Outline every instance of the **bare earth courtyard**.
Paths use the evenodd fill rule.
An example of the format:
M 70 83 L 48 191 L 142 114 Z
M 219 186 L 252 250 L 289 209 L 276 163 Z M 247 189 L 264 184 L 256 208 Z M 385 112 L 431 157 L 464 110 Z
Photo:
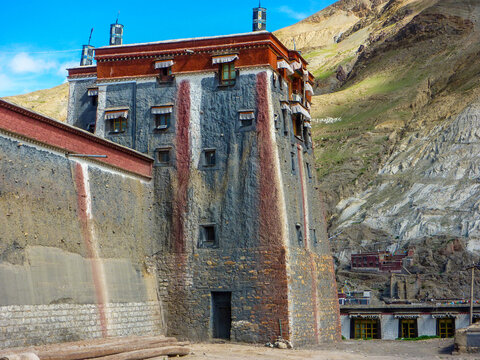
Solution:
M 451 355 L 453 347 L 453 339 L 432 339 L 423 341 L 392 341 L 380 340 L 358 341 L 348 340 L 335 344 L 321 345 L 312 349 L 292 350 L 286 350 L 274 349 L 258 345 L 252 345 L 233 343 L 199 343 L 191 345 L 192 353 L 182 359 L 230 359 L 234 360 L 247 359 L 279 359 L 292 360 L 311 359 L 326 360 L 375 359 L 450 359 L 454 360 L 467 359 L 480 359 L 480 354 L 456 355 Z

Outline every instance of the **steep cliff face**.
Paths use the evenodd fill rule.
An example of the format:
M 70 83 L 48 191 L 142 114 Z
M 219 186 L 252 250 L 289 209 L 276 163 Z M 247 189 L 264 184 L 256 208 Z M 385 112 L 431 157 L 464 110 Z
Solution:
M 336 206 L 339 215 L 338 222 L 340 229 L 360 221 L 366 226 L 384 231 L 402 242 L 414 241 L 425 236 L 437 236 L 444 235 L 459 238 L 466 238 L 467 250 L 480 251 L 480 101 L 466 107 L 453 121 L 448 120 L 425 134 L 417 133 L 408 136 L 389 158 L 384 166 L 380 169 L 376 178 L 376 183 L 357 196 L 342 200 Z
M 357 16 L 357 22 L 332 39 L 321 44 L 312 42 L 300 49 L 316 70 L 317 84 L 313 107 L 314 134 L 320 187 L 328 204 L 331 242 L 337 258 L 337 278 L 341 284 L 346 278 L 355 288 L 373 287 L 379 296 L 390 297 L 387 278 L 359 275 L 349 272 L 350 254 L 368 250 L 393 250 L 416 246 L 416 254 L 411 271 L 417 279 L 411 279 L 412 289 L 406 297 L 463 297 L 468 291 L 462 287 L 466 279 L 459 271 L 467 264 L 477 260 L 480 249 L 479 197 L 478 130 L 480 115 L 480 64 L 477 59 L 480 54 L 479 28 L 480 4 L 472 0 L 392 0 L 378 3 L 363 14 Z M 320 21 L 314 27 L 328 26 L 328 19 L 342 13 L 338 3 L 314 16 Z M 305 27 L 311 19 L 307 19 L 297 25 Z

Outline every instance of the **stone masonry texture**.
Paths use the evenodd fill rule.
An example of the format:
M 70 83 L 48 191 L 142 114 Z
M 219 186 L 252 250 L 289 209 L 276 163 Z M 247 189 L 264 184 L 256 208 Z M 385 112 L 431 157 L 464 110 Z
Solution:
M 288 99 L 288 87 L 274 84 L 273 73 L 266 68 L 241 71 L 233 86 L 220 86 L 217 74 L 207 73 L 177 76 L 171 83 L 161 84 L 153 79 L 114 85 L 99 85 L 99 107 L 97 111 L 97 134 L 124 145 L 132 146 L 135 138 L 135 149 L 155 156 L 158 148 L 171 148 L 170 165 L 157 164 L 154 168 L 154 216 L 161 234 L 160 248 L 155 256 L 161 301 L 165 306 L 168 335 L 193 340 L 209 340 L 212 336 L 212 292 L 231 292 L 231 338 L 238 341 L 259 342 L 272 341 L 280 335 L 301 346 L 340 338 L 339 311 L 332 260 L 326 234 L 323 209 L 315 186 L 314 158 L 311 141 L 303 141 L 294 136 L 291 114 L 281 110 L 280 101 Z M 106 134 L 107 126 L 103 120 L 105 108 L 124 108 L 130 110 L 127 130 L 121 134 Z M 172 104 L 173 110 L 169 129 L 154 131 L 151 107 Z M 215 226 L 215 246 L 202 246 L 202 225 Z M 254 111 L 255 120 L 252 126 L 243 127 L 239 120 L 239 111 Z M 215 150 L 215 166 L 205 166 L 205 150 Z M 298 235 L 299 224 L 303 235 L 300 242 Z M 295 164 L 292 171 L 292 153 Z
M 57 150 L 15 135 L 0 132 L 0 247 L 0 348 L 68 341 L 106 336 L 125 336 L 131 334 L 165 334 L 164 315 L 158 296 L 155 270 L 148 260 L 158 249 L 154 226 L 152 182 L 109 168 L 97 163 L 68 158 Z

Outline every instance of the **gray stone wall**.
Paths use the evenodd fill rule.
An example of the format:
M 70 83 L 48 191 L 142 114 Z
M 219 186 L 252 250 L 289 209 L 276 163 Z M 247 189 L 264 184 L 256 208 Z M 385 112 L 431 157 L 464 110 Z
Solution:
M 82 129 L 86 130 L 89 124 L 94 123 L 96 119 L 97 106 L 91 96 L 88 96 L 87 88 L 95 87 L 96 82 L 96 78 L 90 78 L 92 79 L 76 80 L 70 80 L 69 89 L 69 100 L 67 118 L 67 122 Z
M 69 159 L 56 150 L 0 133 L 0 258 L 0 346 L 4 347 L 73 340 L 93 337 L 161 333 L 165 332 L 164 315 L 158 298 L 156 273 L 150 259 L 159 250 L 163 235 L 156 227 L 153 197 L 153 182 L 127 175 L 94 162 Z M 84 201 L 88 208 L 81 207 Z
M 6 348 L 56 343 L 88 339 L 101 338 L 102 334 L 101 326 L 98 315 L 98 307 L 94 304 L 47 304 L 45 305 L 13 305 L 0 307 L 0 347 Z M 109 303 L 106 308 L 111 317 L 108 327 L 109 336 L 113 337 L 135 335 L 145 336 L 158 333 L 158 324 L 163 321 L 160 311 L 161 307 L 159 302 L 122 303 Z
M 217 75 L 212 73 L 178 75 L 171 84 L 158 84 L 154 78 L 100 86 L 96 134 L 156 157 L 157 148 L 171 148 L 170 165 L 160 164 L 157 158 L 154 170 L 153 211 L 148 213 L 156 225 L 155 244 L 149 253 L 154 254 L 159 274 L 159 291 L 166 308 L 169 335 L 204 341 L 211 336 L 211 291 L 227 291 L 232 293 L 232 337 L 237 340 L 254 342 L 275 339 L 279 334 L 278 320 L 284 315 L 265 321 L 262 306 L 274 308 L 273 304 L 261 303 L 268 297 L 288 297 L 291 324 L 284 324 L 284 336 L 290 336 L 298 345 L 333 339 L 339 336 L 340 327 L 333 264 L 324 226 L 323 210 L 320 205 L 316 188 L 313 149 L 293 135 L 291 113 L 281 111 L 280 101 L 289 99 L 287 83 L 273 82 L 273 72 L 266 69 L 241 70 L 235 86 L 219 87 Z M 238 111 L 251 109 L 258 117 L 257 73 L 267 71 L 269 92 L 268 130 L 275 128 L 276 158 L 280 167 L 281 184 L 271 184 L 280 186 L 285 204 L 286 238 L 282 246 L 261 247 L 259 235 L 261 163 L 256 119 L 252 126 L 241 127 Z M 109 134 L 104 120 L 104 110 L 110 108 L 129 108 L 128 129 L 122 134 Z M 152 106 L 164 105 L 173 104 L 170 127 L 160 132 L 153 129 Z M 216 241 L 213 247 L 206 248 L 201 245 L 202 225 L 214 225 Z M 277 294 L 273 284 L 278 276 L 268 271 L 281 272 L 290 270 L 288 288 Z M 187 87 L 189 92 L 188 119 L 179 119 L 182 92 Z M 216 165 L 205 166 L 205 149 L 215 150 Z M 273 260 L 266 258 L 286 250 L 288 267 L 277 258 Z M 176 248 L 179 237 L 185 249 L 179 252 Z M 185 191 L 185 208 L 181 208 L 182 192 Z M 297 223 L 301 225 L 302 241 L 298 237 Z M 185 125 L 189 131 L 186 137 L 180 134 Z M 188 159 L 177 159 L 178 154 L 188 154 Z M 123 243 L 111 246 L 112 251 L 118 246 L 122 249 Z M 279 213 L 271 216 L 281 218 L 284 214 Z M 292 172 L 292 153 L 295 168 Z M 310 177 L 305 164 L 310 166 Z

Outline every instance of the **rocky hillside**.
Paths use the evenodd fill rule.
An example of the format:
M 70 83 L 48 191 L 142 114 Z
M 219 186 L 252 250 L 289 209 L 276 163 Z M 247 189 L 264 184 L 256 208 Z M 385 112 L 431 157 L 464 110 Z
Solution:
M 406 297 L 462 297 L 468 293 L 466 276 L 459 271 L 467 264 L 478 259 L 480 239 L 478 216 L 480 200 L 479 137 L 478 129 L 480 118 L 480 40 L 479 32 L 480 2 L 473 0 L 402 0 L 378 1 L 347 0 L 341 1 L 303 21 L 277 33 L 282 40 L 295 42 L 318 76 L 313 109 L 319 183 L 329 207 L 329 231 L 337 259 L 339 282 L 348 281 L 351 287 L 373 287 L 379 296 L 390 297 L 387 278 L 349 273 L 349 254 L 369 250 L 393 250 L 415 246 L 417 250 L 411 278 L 404 282 L 412 284 Z M 345 18 L 344 25 L 337 21 L 331 32 L 314 42 L 308 39 L 309 28 L 320 34 L 326 34 L 331 20 Z
M 52 118 L 62 121 L 66 121 L 67 116 L 68 96 L 68 83 L 63 84 L 49 89 L 36 91 L 28 94 L 5 97 L 4 99 L 24 107 L 28 108 Z

